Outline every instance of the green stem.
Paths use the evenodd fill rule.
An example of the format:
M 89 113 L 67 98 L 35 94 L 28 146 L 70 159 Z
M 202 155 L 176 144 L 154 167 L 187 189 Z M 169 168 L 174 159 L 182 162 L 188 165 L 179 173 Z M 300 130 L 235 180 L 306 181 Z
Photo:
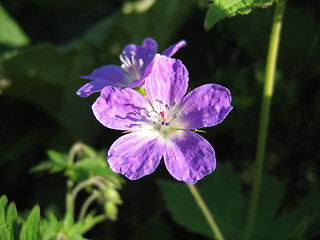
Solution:
M 78 220 L 79 222 L 83 220 L 84 219 L 88 209 L 92 202 L 97 199 L 100 195 L 100 193 L 98 191 L 94 190 L 92 194 L 86 199 L 81 208 Z
M 67 190 L 66 195 L 66 214 L 65 219 L 67 223 L 72 224 L 74 223 L 74 201 L 72 193 L 72 189 L 74 184 L 72 180 L 70 179 L 68 179 L 66 183 Z M 70 166 L 74 164 L 75 157 L 78 150 L 79 150 L 79 146 L 80 145 L 76 144 L 70 149 L 68 156 L 67 162 Z
M 74 222 L 74 203 L 75 198 L 73 192 L 74 183 L 69 177 L 66 184 L 67 185 L 66 200 L 66 215 L 65 219 L 67 223 L 73 224 Z M 92 154 L 91 153 L 86 145 L 82 143 L 77 143 L 72 146 L 72 147 L 69 152 L 68 156 L 67 163 L 71 166 L 75 164 L 75 160 L 77 153 L 81 151 L 81 150 L 85 150 L 88 155 Z
M 267 135 L 268 126 L 270 111 L 270 107 L 273 94 L 274 83 L 277 59 L 283 15 L 285 6 L 285 0 L 280 0 L 276 6 L 272 27 L 269 43 L 268 55 L 266 65 L 265 79 L 263 95 L 261 109 L 256 154 L 254 174 L 253 184 L 252 188 L 249 208 L 246 229 L 244 237 L 245 240 L 250 240 L 252 237 L 256 215 L 256 213 L 260 191 L 261 180 L 262 176 Z
M 196 201 L 198 205 L 205 217 L 214 235 L 214 239 L 219 240 L 224 240 L 224 238 L 220 230 L 213 217 L 205 203 L 202 198 L 195 185 L 187 184 L 187 185 Z

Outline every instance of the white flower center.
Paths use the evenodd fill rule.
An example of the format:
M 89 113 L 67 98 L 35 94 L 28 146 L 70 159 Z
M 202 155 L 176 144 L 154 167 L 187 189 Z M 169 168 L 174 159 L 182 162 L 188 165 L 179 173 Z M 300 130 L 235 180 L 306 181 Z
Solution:
M 152 123 L 154 127 L 154 128 L 165 135 L 177 129 L 177 127 L 178 123 L 176 119 L 178 118 L 179 114 L 179 113 L 176 108 L 176 103 L 174 100 L 170 105 L 168 104 L 164 104 L 161 100 L 157 99 L 156 102 L 160 104 L 159 105 L 154 107 L 151 111 L 148 112 L 148 116 Z

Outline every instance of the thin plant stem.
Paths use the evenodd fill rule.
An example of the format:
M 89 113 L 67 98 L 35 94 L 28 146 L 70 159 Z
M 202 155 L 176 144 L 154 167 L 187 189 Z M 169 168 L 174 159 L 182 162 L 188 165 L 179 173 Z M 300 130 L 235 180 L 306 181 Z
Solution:
M 103 178 L 99 176 L 94 176 L 90 178 L 81 182 L 77 185 L 75 186 L 70 195 L 71 195 L 71 203 L 69 203 L 73 206 L 75 205 L 75 201 L 79 192 L 83 189 L 89 185 L 94 185 L 102 190 L 106 188 L 106 184 L 105 186 L 104 183 L 102 183 Z
M 191 193 L 195 199 L 198 205 L 205 217 L 214 235 L 214 239 L 219 240 L 224 240 L 224 238 L 221 232 L 212 215 L 201 196 L 197 189 L 195 185 L 187 184 L 188 188 L 189 188 Z
M 278 51 L 279 47 L 280 38 L 283 16 L 285 5 L 285 0 L 279 0 L 276 6 L 272 27 L 269 43 L 268 55 L 267 57 L 265 77 L 264 88 L 260 116 L 257 145 L 256 155 L 254 169 L 254 175 L 249 208 L 244 238 L 246 240 L 252 239 L 253 232 L 260 191 L 261 182 L 264 163 L 265 152 L 268 126 L 270 111 L 271 102 L 273 94 L 274 84 Z
M 66 217 L 66 222 L 72 224 L 74 223 L 74 199 L 72 194 L 72 190 L 74 183 L 69 177 L 66 183 L 67 190 L 66 195 Z M 67 162 L 69 165 L 73 165 L 76 154 L 81 148 L 81 144 L 75 144 L 70 150 L 68 156 Z
M 74 183 L 69 177 L 66 183 L 67 190 L 66 195 L 66 221 L 66 222 L 72 224 L 74 223 L 74 208 L 75 198 L 73 192 Z M 73 146 L 70 150 L 68 155 L 67 164 L 71 166 L 75 164 L 75 159 L 78 152 L 82 150 L 86 150 L 86 153 L 89 154 L 91 153 L 86 149 L 88 148 L 85 144 L 81 143 L 77 143 L 73 145 Z
M 97 199 L 100 195 L 101 194 L 97 191 L 95 189 L 92 194 L 86 199 L 81 208 L 79 216 L 78 221 L 82 221 L 84 219 L 88 209 L 92 202 Z

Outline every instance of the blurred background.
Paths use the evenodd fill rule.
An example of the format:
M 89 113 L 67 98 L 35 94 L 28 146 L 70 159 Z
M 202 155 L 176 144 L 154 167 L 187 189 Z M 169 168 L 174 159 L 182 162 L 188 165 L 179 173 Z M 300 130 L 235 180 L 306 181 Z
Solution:
M 162 52 L 168 46 L 183 39 L 189 44 L 173 56 L 182 60 L 189 72 L 191 89 L 205 83 L 217 83 L 229 88 L 232 94 L 234 109 L 222 124 L 206 130 L 204 137 L 214 146 L 218 163 L 229 162 L 238 172 L 250 174 L 255 155 L 257 132 L 266 56 L 274 6 L 263 9 L 257 9 L 247 15 L 225 19 L 217 23 L 212 30 L 205 32 L 203 26 L 207 5 L 206 0 L 143 0 L 137 1 L 101 0 L 1 0 L 0 9 L 0 195 L 6 194 L 10 201 L 14 201 L 20 210 L 29 209 L 37 203 L 44 209 L 53 205 L 63 212 L 64 204 L 65 180 L 62 174 L 31 174 L 28 170 L 47 158 L 47 150 L 52 149 L 66 153 L 75 142 L 81 141 L 99 150 L 106 150 L 122 133 L 107 129 L 96 120 L 91 111 L 91 106 L 98 95 L 94 94 L 84 100 L 74 93 L 88 81 L 78 76 L 87 75 L 100 66 L 110 64 L 121 64 L 118 56 L 126 44 L 132 43 L 140 45 L 145 37 L 153 37 L 158 43 L 158 52 Z M 265 172 L 287 181 L 284 199 L 293 204 L 306 194 L 308 183 L 319 181 L 320 167 L 319 139 L 320 129 L 320 21 L 320 1 L 287 1 L 280 49 L 274 96 L 272 106 L 266 157 Z M 208 239 L 183 228 L 175 222 L 167 211 L 160 191 L 156 183 L 157 179 L 171 179 L 163 163 L 154 173 L 137 181 L 126 181 L 121 194 L 123 202 L 116 222 L 103 222 L 86 235 L 89 239 Z

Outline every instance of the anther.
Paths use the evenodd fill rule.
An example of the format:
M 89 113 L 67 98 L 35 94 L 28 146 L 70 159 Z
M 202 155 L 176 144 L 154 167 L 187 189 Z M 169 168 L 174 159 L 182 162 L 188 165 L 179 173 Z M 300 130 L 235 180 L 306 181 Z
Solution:
M 129 53 L 133 56 L 135 56 L 135 52 L 133 51 L 129 51 Z

